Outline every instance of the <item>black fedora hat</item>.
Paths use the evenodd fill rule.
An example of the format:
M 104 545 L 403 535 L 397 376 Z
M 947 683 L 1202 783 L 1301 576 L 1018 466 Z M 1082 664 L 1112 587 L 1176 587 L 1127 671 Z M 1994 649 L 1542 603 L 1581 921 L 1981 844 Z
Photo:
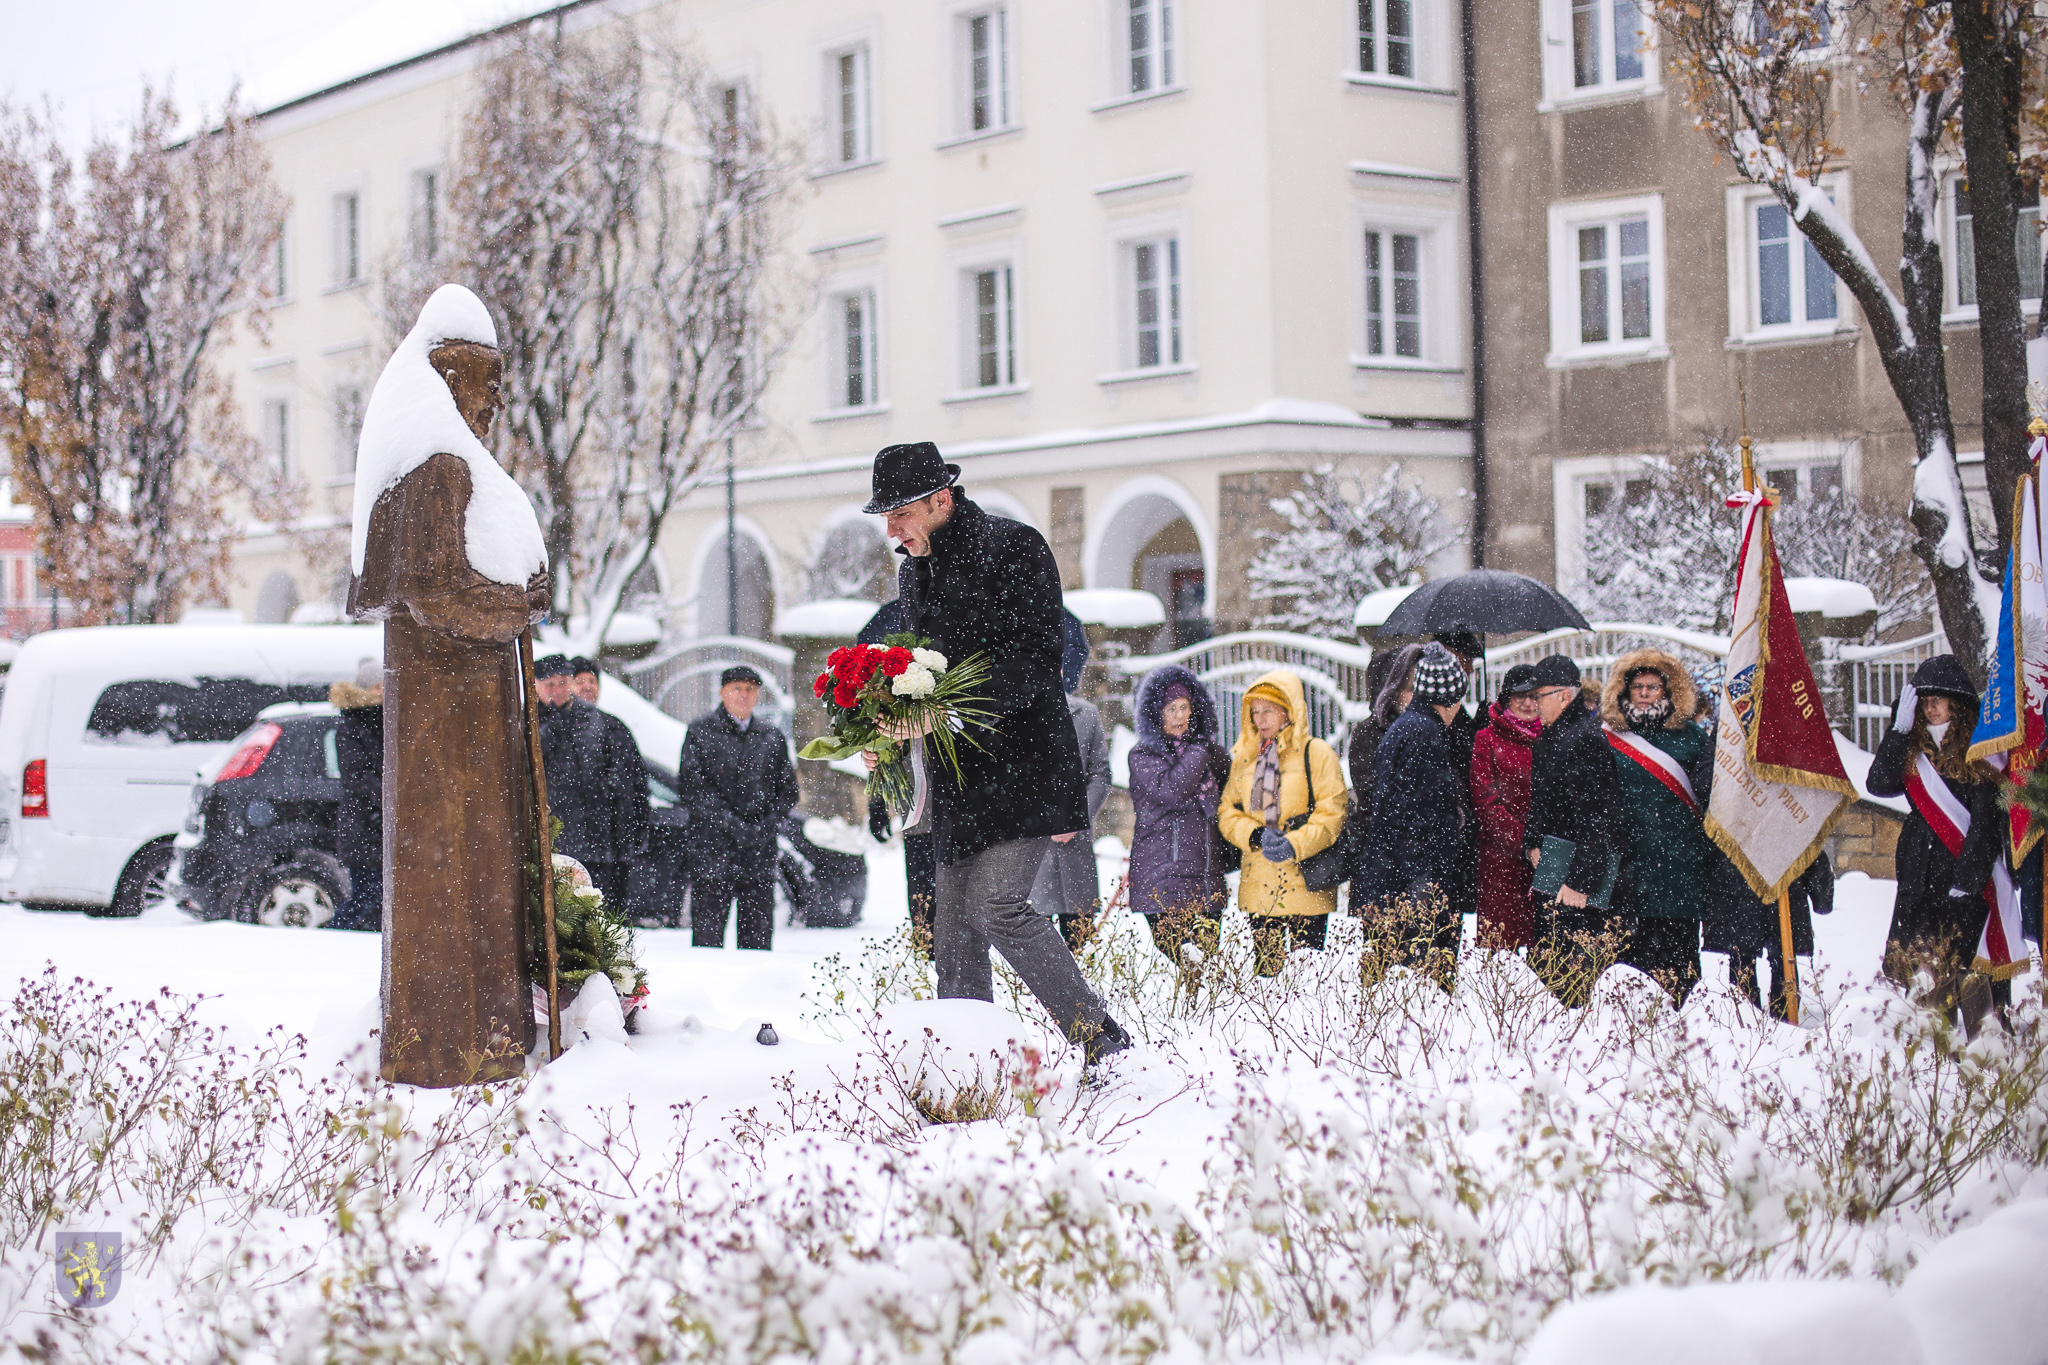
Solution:
M 872 497 L 862 510 L 869 514 L 884 513 L 956 484 L 960 474 L 959 466 L 944 462 L 937 447 L 932 442 L 917 442 L 886 447 L 875 456 L 872 474 Z

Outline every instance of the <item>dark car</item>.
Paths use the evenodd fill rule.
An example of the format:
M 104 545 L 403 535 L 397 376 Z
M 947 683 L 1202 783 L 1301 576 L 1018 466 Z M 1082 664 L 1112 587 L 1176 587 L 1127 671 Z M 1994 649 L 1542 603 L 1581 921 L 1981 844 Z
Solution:
M 243 734 L 213 781 L 194 784 L 185 830 L 176 838 L 169 890 L 181 905 L 202 918 L 295 927 L 319 927 L 331 921 L 348 894 L 349 874 L 334 852 L 341 783 L 335 736 L 339 714 L 324 703 L 273 707 Z M 629 872 L 628 913 L 638 924 L 679 926 L 688 876 L 685 854 L 688 811 L 678 802 L 676 775 L 643 757 L 652 809 L 649 851 Z M 857 922 L 865 899 L 865 860 L 818 848 L 802 837 L 802 815 L 794 814 L 783 832 L 778 879 L 796 918 L 817 926 Z

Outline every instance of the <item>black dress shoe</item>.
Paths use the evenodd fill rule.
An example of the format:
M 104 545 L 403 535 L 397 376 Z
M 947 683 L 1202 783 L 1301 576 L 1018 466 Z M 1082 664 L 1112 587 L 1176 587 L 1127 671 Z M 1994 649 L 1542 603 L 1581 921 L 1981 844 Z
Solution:
M 1105 1015 L 1103 1022 L 1084 1042 L 1084 1055 L 1086 1068 L 1092 1068 L 1108 1057 L 1128 1049 L 1134 1044 L 1126 1031 L 1111 1017 Z

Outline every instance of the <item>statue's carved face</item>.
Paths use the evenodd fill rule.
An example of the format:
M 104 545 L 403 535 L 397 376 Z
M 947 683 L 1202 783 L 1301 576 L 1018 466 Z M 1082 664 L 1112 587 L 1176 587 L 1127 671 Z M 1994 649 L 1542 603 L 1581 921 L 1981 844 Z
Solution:
M 502 386 L 503 364 L 501 353 L 492 347 L 469 341 L 449 341 L 436 346 L 430 353 L 430 363 L 447 385 L 465 422 L 480 441 L 486 439 L 494 418 L 503 408 Z

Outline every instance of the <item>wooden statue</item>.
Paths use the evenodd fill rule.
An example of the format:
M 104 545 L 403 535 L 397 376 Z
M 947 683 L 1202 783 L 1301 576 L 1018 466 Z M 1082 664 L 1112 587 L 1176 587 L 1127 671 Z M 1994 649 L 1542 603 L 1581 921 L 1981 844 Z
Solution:
M 545 548 L 530 502 L 481 444 L 499 410 L 502 364 L 489 314 L 471 292 L 451 284 L 437 291 L 382 373 L 365 415 L 356 479 L 350 616 L 385 621 L 383 1000 L 380 1071 L 389 1080 L 441 1088 L 519 1073 L 533 1044 L 532 929 L 525 867 L 538 857 L 517 637 L 547 612 Z

